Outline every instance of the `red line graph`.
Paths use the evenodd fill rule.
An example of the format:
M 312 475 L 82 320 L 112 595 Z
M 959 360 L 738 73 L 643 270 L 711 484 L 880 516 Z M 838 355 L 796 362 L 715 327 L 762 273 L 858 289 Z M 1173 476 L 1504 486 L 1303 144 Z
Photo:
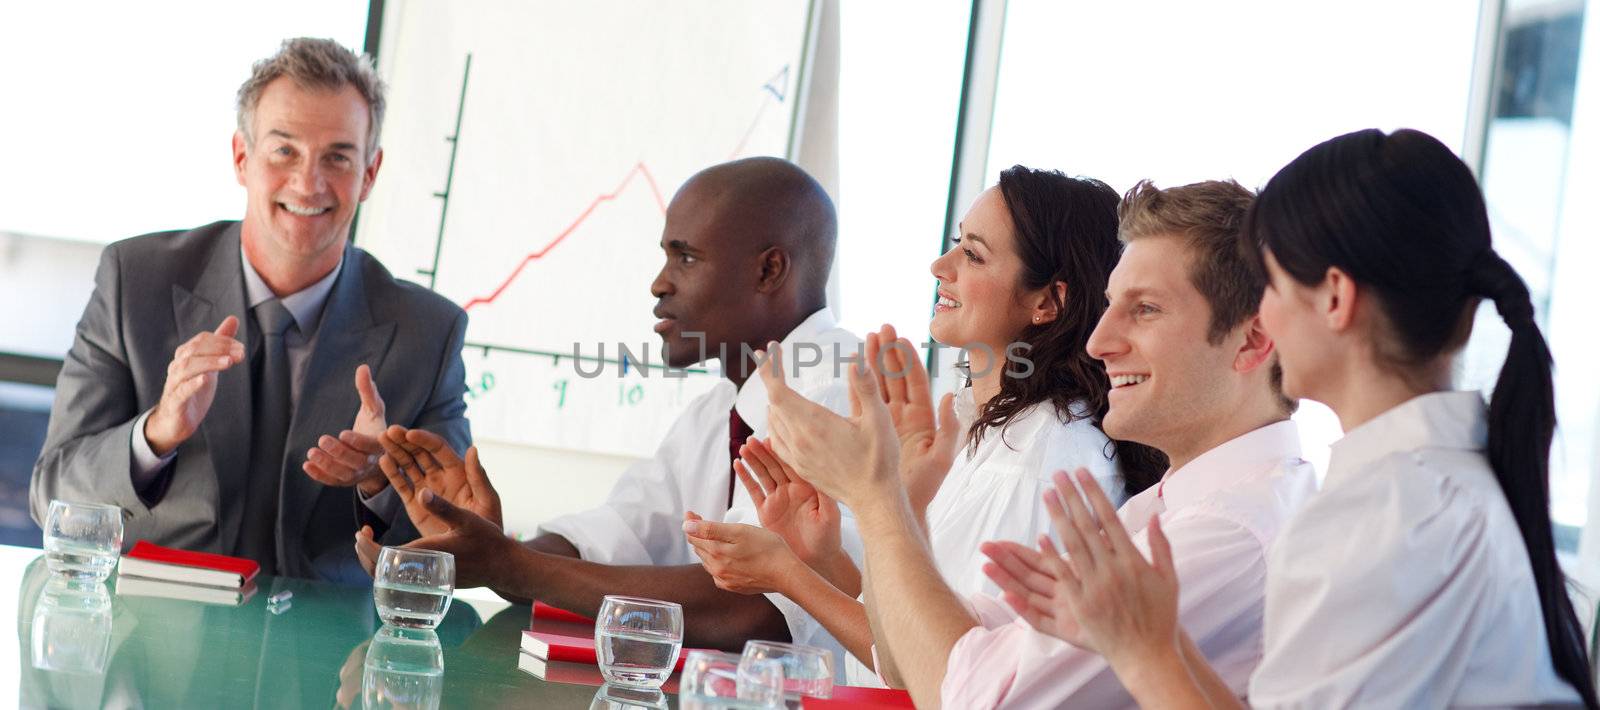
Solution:
M 667 206 L 656 181 L 646 164 L 640 161 L 626 174 L 615 190 L 598 196 L 563 230 L 551 241 L 540 249 L 527 253 L 506 278 L 487 295 L 472 297 L 461 306 L 466 311 L 478 305 L 493 303 L 518 277 L 523 270 L 532 262 L 542 258 L 583 225 L 602 203 L 613 201 L 629 187 L 635 177 L 642 176 L 648 186 L 661 213 L 665 215 Z M 755 116 L 728 159 L 732 160 L 742 153 L 746 144 L 771 100 L 784 101 L 786 94 L 783 89 L 788 80 L 788 65 L 763 86 L 764 98 Z
M 479 304 L 492 303 L 520 274 L 528 264 L 543 257 L 579 228 L 594 212 L 602 203 L 615 200 L 637 176 L 642 176 L 662 213 L 666 213 L 666 203 L 652 174 L 644 163 L 640 161 L 630 170 L 616 189 L 611 192 L 597 196 L 579 216 L 550 242 L 538 250 L 528 253 L 505 279 L 487 296 L 474 297 L 463 304 L 463 310 L 469 310 Z

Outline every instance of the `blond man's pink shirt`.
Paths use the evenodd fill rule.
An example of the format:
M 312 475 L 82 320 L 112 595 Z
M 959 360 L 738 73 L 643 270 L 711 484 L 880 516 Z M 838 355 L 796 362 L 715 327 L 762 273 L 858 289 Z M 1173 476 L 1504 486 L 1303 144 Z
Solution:
M 1180 621 L 1222 678 L 1242 697 L 1262 654 L 1262 627 L 1266 578 L 1266 551 L 1287 520 L 1311 497 L 1318 485 L 1313 467 L 1301 458 L 1298 429 L 1291 421 L 1264 426 L 1217 446 L 1177 470 L 1169 471 L 1160 483 L 1126 501 L 1118 513 L 1140 551 L 1149 556 L 1146 528 L 1151 517 L 1158 514 L 1171 545 L 1180 585 Z M 958 640 L 949 658 L 941 691 L 943 707 L 978 708 L 1137 707 L 1102 657 L 1034 630 L 997 597 L 981 595 L 968 598 L 968 604 L 981 623 Z

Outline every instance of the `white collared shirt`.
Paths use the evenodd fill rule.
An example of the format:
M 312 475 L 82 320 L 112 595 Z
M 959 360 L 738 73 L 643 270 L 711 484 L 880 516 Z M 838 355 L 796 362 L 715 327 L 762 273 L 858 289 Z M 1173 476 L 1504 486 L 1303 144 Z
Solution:
M 699 564 L 681 529 L 685 511 L 694 511 L 706 519 L 760 525 L 752 500 L 742 485 L 735 485 L 734 506 L 727 505 L 732 463 L 729 446 L 730 410 L 735 408 L 757 437 L 767 437 L 767 390 L 759 376 L 751 376 L 738 390 L 726 379 L 690 403 L 669 430 L 653 458 L 633 464 L 622 475 L 603 504 L 593 509 L 565 516 L 540 524 L 537 534 L 559 534 L 575 546 L 584 560 L 611 565 L 676 565 Z M 850 413 L 846 358 L 859 352 L 862 340 L 838 327 L 826 307 L 808 317 L 781 341 L 788 384 L 803 396 L 845 416 Z M 832 648 L 838 661 L 844 649 L 811 617 L 784 596 L 770 593 L 768 597 L 784 614 L 794 641 Z M 846 551 L 859 566 L 863 552 L 852 514 L 842 508 L 841 538 Z
M 1216 447 L 1164 476 L 1162 482 L 1129 499 L 1119 510 L 1119 517 L 1144 555 L 1149 556 L 1147 524 L 1157 514 L 1172 547 L 1180 588 L 1180 622 L 1223 679 L 1241 695 L 1261 655 L 1261 623 L 1266 583 L 1266 551 L 1288 519 L 1311 497 L 1317 486 L 1313 467 L 1301 458 L 1298 430 L 1292 422 L 1284 421 L 1259 428 Z M 1033 629 L 996 596 L 980 595 L 967 599 L 981 625 L 959 638 L 949 658 L 941 692 L 944 707 L 977 708 L 1137 707 L 1103 658 Z
M 1053 489 L 1052 474 L 1086 467 L 1116 504 L 1123 500 L 1123 481 L 1112 458 L 1111 442 L 1079 406 L 1076 419 L 1065 423 L 1050 402 L 1027 407 L 1003 427 L 990 427 L 976 444 L 969 442 L 958 455 L 925 513 L 933 562 L 956 596 L 998 595 L 1000 590 L 981 570 L 987 559 L 977 549 L 984 541 L 1005 540 L 1031 545 L 1050 530 L 1050 518 L 1042 503 L 1043 492 Z M 971 388 L 964 388 L 957 394 L 956 409 L 964 434 L 978 416 Z M 852 684 L 882 686 L 881 678 L 857 658 L 849 656 L 847 677 Z
M 1267 707 L 1417 707 L 1529 705 L 1578 701 L 1575 690 L 1555 674 L 1526 546 L 1484 452 L 1487 433 L 1485 404 L 1478 392 L 1441 392 L 1418 396 L 1353 429 L 1334 445 L 1323 489 L 1288 526 L 1271 552 L 1265 622 L 1265 656 L 1249 687 L 1251 705 Z
M 1000 589 L 981 570 L 987 559 L 976 549 L 983 541 L 1006 540 L 1030 545 L 1052 529 L 1049 516 L 1041 501 L 1044 492 L 1053 489 L 1053 473 L 1087 468 L 1115 505 L 1125 500 L 1124 487 L 1109 439 L 1078 405 L 1075 419 L 1065 423 L 1050 403 L 1030 405 L 1002 428 L 990 428 L 976 445 L 969 445 L 959 454 L 926 511 L 928 531 L 934 561 L 949 587 L 962 598 L 978 594 L 999 595 Z M 964 431 L 975 421 L 977 414 L 970 387 L 958 393 L 957 410 Z

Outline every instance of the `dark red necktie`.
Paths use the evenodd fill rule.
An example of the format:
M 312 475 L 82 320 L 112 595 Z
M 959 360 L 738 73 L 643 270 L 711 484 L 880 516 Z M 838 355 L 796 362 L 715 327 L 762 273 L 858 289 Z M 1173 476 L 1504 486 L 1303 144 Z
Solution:
M 740 447 L 754 434 L 753 429 L 741 418 L 736 407 L 730 410 L 729 423 L 729 445 L 730 459 L 728 499 L 728 509 L 732 508 L 737 481 L 737 477 L 732 466 L 732 462 L 740 458 L 739 453 Z

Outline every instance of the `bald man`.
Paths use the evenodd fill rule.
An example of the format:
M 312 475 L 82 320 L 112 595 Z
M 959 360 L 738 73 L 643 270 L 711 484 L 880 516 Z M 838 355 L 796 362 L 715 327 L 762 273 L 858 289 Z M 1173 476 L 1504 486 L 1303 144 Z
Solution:
M 753 501 L 732 475 L 732 458 L 749 436 L 766 437 L 767 396 L 751 353 L 779 341 L 792 362 L 816 363 L 799 371 L 802 393 L 840 413 L 848 413 L 848 386 L 835 359 L 857 353 L 861 340 L 838 328 L 826 307 L 825 291 L 838 227 L 832 202 L 817 182 L 794 164 L 774 158 L 753 158 L 713 166 L 690 178 L 669 203 L 660 244 L 666 262 L 650 286 L 666 363 L 677 369 L 716 359 L 725 380 L 689 404 L 652 457 L 627 469 L 602 506 L 544 523 L 534 539 L 518 544 L 501 532 L 498 502 L 471 450 L 463 461 L 441 439 L 426 432 L 391 429 L 384 438 L 389 452 L 383 467 L 425 537 L 410 545 L 448 551 L 456 556 L 458 587 L 487 586 L 511 600 L 537 599 L 579 613 L 595 615 L 604 595 L 618 594 L 674 601 L 684 606 L 687 645 L 738 650 L 750 638 L 791 640 L 840 648 L 809 616 L 783 597 L 738 594 L 718 589 L 683 539 L 682 524 L 688 511 L 713 520 L 759 523 Z M 859 562 L 860 543 L 847 512 L 842 526 L 846 550 Z M 377 547 L 362 531 L 356 548 L 369 567 Z

